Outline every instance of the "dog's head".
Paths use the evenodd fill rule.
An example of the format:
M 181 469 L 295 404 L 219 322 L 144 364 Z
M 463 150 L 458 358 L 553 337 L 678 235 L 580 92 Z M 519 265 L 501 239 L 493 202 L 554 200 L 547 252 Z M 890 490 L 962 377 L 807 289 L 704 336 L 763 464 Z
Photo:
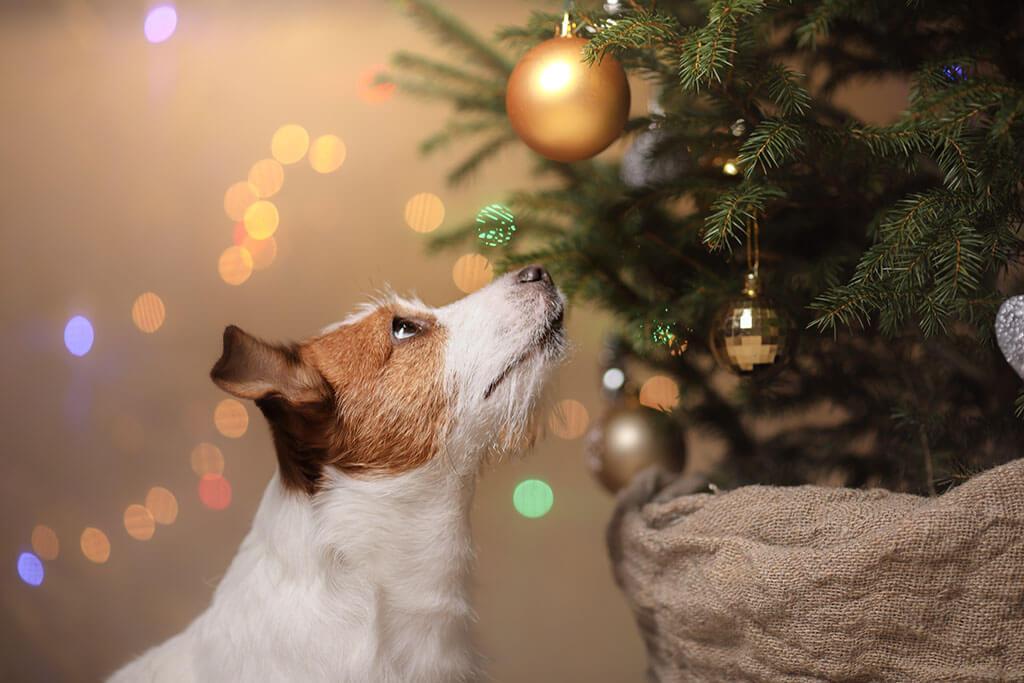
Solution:
M 210 373 L 216 384 L 236 396 L 254 400 L 271 424 L 283 483 L 313 493 L 328 466 L 355 475 L 395 474 L 415 469 L 442 455 L 458 460 L 450 464 L 466 472 L 488 447 L 517 440 L 525 426 L 548 368 L 563 355 L 565 344 L 563 328 L 564 299 L 543 267 L 531 266 L 502 277 L 485 288 L 439 309 L 394 297 L 369 306 L 303 343 L 283 345 L 264 342 L 231 325 L 225 330 L 223 354 Z

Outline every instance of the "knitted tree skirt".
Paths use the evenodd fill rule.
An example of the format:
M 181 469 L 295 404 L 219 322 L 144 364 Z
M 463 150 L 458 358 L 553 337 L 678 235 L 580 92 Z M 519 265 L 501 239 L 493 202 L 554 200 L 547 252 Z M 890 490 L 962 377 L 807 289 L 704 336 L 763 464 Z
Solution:
M 692 493 L 698 484 L 686 479 L 671 482 L 649 469 L 621 495 L 607 535 L 615 575 L 635 614 L 648 651 L 651 679 L 661 681 L 1024 681 L 1024 460 L 1017 460 L 979 475 L 943 496 L 928 498 L 879 490 L 751 486 L 724 493 Z

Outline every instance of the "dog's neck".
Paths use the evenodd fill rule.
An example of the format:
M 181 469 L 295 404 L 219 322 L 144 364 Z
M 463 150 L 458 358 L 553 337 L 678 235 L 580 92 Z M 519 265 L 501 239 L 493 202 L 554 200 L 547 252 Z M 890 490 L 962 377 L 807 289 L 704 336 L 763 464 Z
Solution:
M 355 478 L 332 471 L 315 497 L 285 489 L 276 475 L 265 493 L 250 533 L 216 593 L 211 610 L 229 614 L 238 609 L 270 615 L 273 623 L 238 624 L 246 632 L 223 635 L 223 648 L 252 639 L 242 649 L 272 647 L 275 652 L 294 652 L 293 667 L 309 661 L 308 680 L 466 680 L 473 675 L 475 664 L 469 637 L 472 614 L 468 594 L 468 580 L 473 558 L 468 515 L 476 477 L 454 473 L 440 461 L 395 477 Z M 247 673 L 243 662 L 223 673 L 233 675 Z M 224 661 L 224 650 L 215 652 Z M 262 680 L 268 672 L 256 672 Z M 224 623 L 215 618 L 207 623 Z

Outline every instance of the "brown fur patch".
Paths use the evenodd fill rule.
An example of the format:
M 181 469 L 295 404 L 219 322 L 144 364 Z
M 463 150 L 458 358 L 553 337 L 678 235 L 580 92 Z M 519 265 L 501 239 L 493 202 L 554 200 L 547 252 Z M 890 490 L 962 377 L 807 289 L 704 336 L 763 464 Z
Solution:
M 210 373 L 216 384 L 239 397 L 254 399 L 271 426 L 282 479 L 285 485 L 313 493 L 327 464 L 351 473 L 400 473 L 424 464 L 437 452 L 447 416 L 447 402 L 443 385 L 444 330 L 433 320 L 385 306 L 354 323 L 343 326 L 299 345 L 285 346 L 265 343 L 232 326 L 225 331 L 223 355 Z M 394 340 L 391 321 L 396 314 L 416 321 L 422 330 L 409 339 Z
M 406 340 L 395 341 L 390 333 L 393 316 L 402 312 L 385 306 L 353 324 L 343 326 L 304 345 L 302 349 L 303 358 L 319 370 L 334 390 L 339 421 L 331 462 L 342 470 L 353 471 L 399 473 L 424 464 L 437 450 L 447 412 L 443 386 L 444 331 L 431 319 L 413 316 L 423 327 L 418 334 Z

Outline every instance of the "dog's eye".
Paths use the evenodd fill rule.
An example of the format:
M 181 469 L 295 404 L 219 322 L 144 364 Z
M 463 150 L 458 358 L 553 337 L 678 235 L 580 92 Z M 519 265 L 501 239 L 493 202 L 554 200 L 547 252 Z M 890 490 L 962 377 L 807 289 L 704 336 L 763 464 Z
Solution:
M 394 317 L 392 324 L 392 335 L 397 340 L 402 340 L 410 338 L 414 336 L 420 332 L 420 326 L 409 320 L 398 317 Z

